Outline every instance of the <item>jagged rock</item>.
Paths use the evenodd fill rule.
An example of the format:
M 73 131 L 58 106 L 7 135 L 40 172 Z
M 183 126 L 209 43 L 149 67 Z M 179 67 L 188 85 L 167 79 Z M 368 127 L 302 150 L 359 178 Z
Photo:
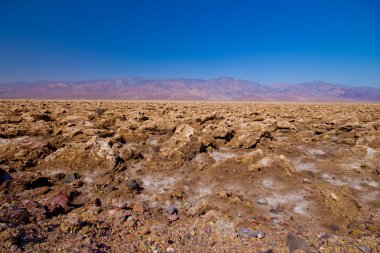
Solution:
M 273 139 L 273 137 L 271 133 L 272 130 L 273 132 L 273 127 L 270 125 L 259 122 L 253 122 L 249 124 L 241 124 L 239 125 L 233 138 L 230 142 L 229 145 L 230 145 L 235 148 L 241 147 L 246 148 L 254 148 L 258 144 L 265 139 Z
M 207 138 L 207 135 L 209 135 L 216 139 L 222 139 L 228 141 L 230 141 L 233 137 L 235 133 L 234 130 L 226 126 L 218 125 L 208 125 L 204 128 L 203 128 L 202 132 Z
M 172 137 L 167 141 L 163 145 L 160 149 L 162 156 L 172 160 L 173 161 L 177 160 L 179 162 L 183 162 L 184 160 L 188 160 L 192 158 L 200 151 L 201 143 L 196 137 L 194 128 L 186 124 L 184 124 L 177 127 Z

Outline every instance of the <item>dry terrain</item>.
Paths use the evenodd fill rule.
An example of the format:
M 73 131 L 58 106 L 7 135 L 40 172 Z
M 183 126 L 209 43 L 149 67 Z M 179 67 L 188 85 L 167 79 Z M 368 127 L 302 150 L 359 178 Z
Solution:
M 0 108 L 0 252 L 274 252 L 380 252 L 380 104 L 252 103 L 158 102 L 76 101 L 20 101 L 1 100 Z

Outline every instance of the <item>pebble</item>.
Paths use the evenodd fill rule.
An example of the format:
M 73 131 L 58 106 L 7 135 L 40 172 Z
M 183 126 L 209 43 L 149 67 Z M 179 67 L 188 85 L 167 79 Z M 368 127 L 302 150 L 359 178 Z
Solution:
M 175 206 L 171 205 L 169 207 L 168 205 L 167 211 L 169 215 L 178 214 L 178 210 Z
M 330 195 L 334 200 L 338 200 L 338 198 L 334 193 L 330 193 Z
M 167 247 L 166 251 L 169 252 L 173 252 L 176 250 L 174 248 L 169 246 L 170 247 Z
M 367 253 L 371 253 L 372 252 L 371 248 L 368 247 L 363 245 L 360 245 L 356 247 L 362 252 Z
M 239 231 L 239 236 L 243 239 L 248 240 L 254 237 L 257 237 L 257 232 L 249 228 L 241 228 Z
M 257 238 L 260 239 L 264 238 L 266 234 L 265 233 L 262 229 L 259 229 L 257 232 Z
M 305 178 L 303 179 L 303 183 L 307 184 L 305 183 L 309 184 L 312 182 L 308 179 L 306 178 Z
M 275 215 L 279 214 L 279 211 L 277 209 L 271 208 L 269 211 L 270 214 Z
M 268 203 L 266 199 L 262 198 L 258 198 L 256 201 L 257 204 L 262 205 L 267 205 Z

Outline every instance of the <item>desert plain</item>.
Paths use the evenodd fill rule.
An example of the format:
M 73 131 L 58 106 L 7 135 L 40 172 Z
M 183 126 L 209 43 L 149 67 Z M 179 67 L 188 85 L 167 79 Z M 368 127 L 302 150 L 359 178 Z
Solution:
M 380 104 L 352 103 L 252 103 L 133 101 L 78 101 L 0 100 L 0 252 L 268 252 L 380 252 Z

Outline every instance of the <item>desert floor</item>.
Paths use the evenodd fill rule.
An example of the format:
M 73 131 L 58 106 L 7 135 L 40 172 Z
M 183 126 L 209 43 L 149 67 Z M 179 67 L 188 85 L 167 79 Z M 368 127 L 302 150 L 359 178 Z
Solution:
M 11 101 L 1 100 L 0 108 L 0 252 L 290 252 L 380 252 L 380 104 L 248 103 L 76 101 Z

